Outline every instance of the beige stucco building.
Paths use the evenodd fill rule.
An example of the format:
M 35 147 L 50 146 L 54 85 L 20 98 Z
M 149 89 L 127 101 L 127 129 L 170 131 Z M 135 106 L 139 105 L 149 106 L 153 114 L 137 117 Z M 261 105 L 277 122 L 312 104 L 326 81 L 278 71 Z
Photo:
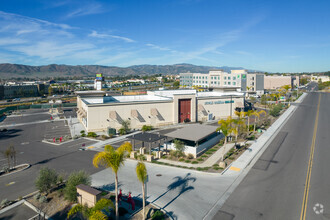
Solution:
M 271 76 L 267 75 L 269 76 L 264 76 L 264 88 L 267 89 L 276 89 L 286 85 L 290 85 L 291 87 L 292 88 L 296 86 L 299 86 L 299 76 L 283 76 L 273 75 Z
M 143 125 L 150 125 L 154 127 L 158 127 L 186 122 L 190 121 L 193 122 L 215 120 L 233 115 L 235 109 L 243 107 L 243 93 L 237 92 L 198 92 L 195 90 L 162 90 L 158 91 L 148 91 L 146 95 L 122 96 L 105 96 L 105 93 L 101 91 L 95 91 L 77 92 L 77 98 L 78 118 L 87 131 L 105 131 L 110 128 L 120 129 L 123 121 L 129 120 L 132 129 L 141 129 Z

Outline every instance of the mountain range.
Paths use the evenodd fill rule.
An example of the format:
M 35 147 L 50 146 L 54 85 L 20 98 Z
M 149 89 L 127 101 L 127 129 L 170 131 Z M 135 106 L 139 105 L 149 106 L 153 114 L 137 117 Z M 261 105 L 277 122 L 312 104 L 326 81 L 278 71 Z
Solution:
M 41 66 L 33 66 L 17 64 L 3 63 L 5 64 L 0 64 L 0 78 L 4 79 L 13 78 L 25 78 L 23 77 L 32 78 L 61 77 L 90 77 L 95 76 L 96 73 L 103 73 L 104 76 L 114 76 L 137 75 L 170 74 L 177 74 L 186 72 L 199 73 L 206 73 L 210 70 L 215 69 L 221 69 L 225 71 L 229 71 L 233 69 L 245 69 L 241 67 L 229 67 L 225 66 L 219 67 L 205 66 L 201 66 L 182 63 L 184 64 L 162 65 L 137 65 L 126 67 L 107 66 L 97 65 L 79 65 L 75 66 L 69 65 L 63 65 L 53 64 Z

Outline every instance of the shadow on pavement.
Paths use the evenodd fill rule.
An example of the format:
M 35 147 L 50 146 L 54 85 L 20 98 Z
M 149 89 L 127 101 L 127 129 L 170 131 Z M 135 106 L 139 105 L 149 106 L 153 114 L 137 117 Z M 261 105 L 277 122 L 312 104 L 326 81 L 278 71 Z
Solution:
M 190 183 L 197 181 L 195 177 L 190 177 L 191 173 L 187 173 L 185 177 L 178 176 L 174 177 L 175 181 L 172 183 L 167 187 L 167 191 L 158 197 L 153 201 L 151 202 L 153 203 L 162 197 L 170 191 L 177 189 L 179 190 L 179 192 L 177 196 L 175 197 L 162 208 L 164 209 L 168 206 L 180 196 L 185 192 L 193 190 L 195 188 L 192 186 L 190 186 Z
M 9 129 L 6 131 L 1 131 L 0 134 L 0 140 L 3 140 L 19 136 L 19 134 L 16 134 L 22 131 L 22 129 Z
M 55 159 L 66 156 L 71 154 L 76 153 L 76 151 L 72 151 L 74 152 L 71 152 L 61 155 L 54 157 L 49 158 L 35 163 L 33 164 L 30 165 L 32 166 L 41 164 L 45 164 Z

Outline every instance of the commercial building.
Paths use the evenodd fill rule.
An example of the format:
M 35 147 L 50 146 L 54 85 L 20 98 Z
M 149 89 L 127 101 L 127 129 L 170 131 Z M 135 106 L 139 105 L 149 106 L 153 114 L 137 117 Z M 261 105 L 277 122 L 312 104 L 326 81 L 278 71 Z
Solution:
M 234 87 L 241 91 L 249 93 L 253 93 L 259 95 L 264 93 L 264 73 L 249 72 L 246 70 L 231 70 L 231 72 L 226 72 L 222 70 L 212 70 L 207 73 L 180 73 L 180 85 L 184 87 L 194 87 L 213 88 Z
M 329 76 L 324 76 L 326 75 L 322 76 L 324 75 L 321 76 L 317 75 L 312 75 L 311 78 L 312 83 L 313 82 L 317 82 L 317 84 L 320 80 L 322 82 L 326 82 L 330 81 Z
M 299 85 L 299 76 L 295 76 L 271 75 L 272 76 L 267 75 L 269 76 L 264 76 L 264 88 L 267 89 L 276 89 L 281 87 L 287 85 L 291 86 L 291 88 L 298 87 Z
M 143 125 L 150 125 L 154 127 L 158 127 L 186 122 L 193 122 L 213 120 L 217 120 L 221 118 L 225 118 L 233 114 L 236 108 L 243 108 L 244 100 L 243 93 L 237 92 L 198 92 L 195 90 L 162 90 L 158 91 L 148 91 L 146 95 L 120 96 L 106 96 L 104 91 L 76 91 L 77 97 L 78 118 L 85 127 L 87 131 L 104 131 L 110 128 L 120 129 L 123 121 L 129 120 L 132 129 L 141 129 Z
M 22 85 L 17 84 L 13 85 L 0 85 L 0 99 L 8 99 L 20 97 L 32 97 L 37 96 L 44 93 L 48 93 L 48 89 L 49 85 L 45 84 L 35 84 L 31 85 L 27 84 Z

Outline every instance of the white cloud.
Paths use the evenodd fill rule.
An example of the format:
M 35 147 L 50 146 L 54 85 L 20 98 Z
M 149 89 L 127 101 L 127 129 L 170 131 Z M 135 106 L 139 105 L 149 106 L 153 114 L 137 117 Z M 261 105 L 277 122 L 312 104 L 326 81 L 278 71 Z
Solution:
M 71 44 L 60 44 L 53 42 L 49 42 L 45 41 L 43 42 L 39 42 L 33 45 L 12 46 L 8 48 L 13 51 L 23 53 L 29 56 L 37 56 L 43 59 L 49 59 L 47 60 L 63 57 L 70 57 L 70 55 L 84 50 L 94 48 L 94 46 L 90 44 L 73 43 Z
M 110 38 L 122 40 L 130 43 L 135 42 L 136 42 L 135 40 L 125 37 L 116 35 L 102 34 L 101 34 L 96 31 L 92 31 L 92 33 L 87 36 L 98 38 L 104 38 L 102 39 L 109 38 Z
M 166 47 L 162 47 L 152 44 L 149 43 L 145 45 L 154 49 L 165 51 L 170 51 L 172 50 Z
M 7 37 L 5 38 L 0 38 L 0 46 L 13 45 L 19 44 L 23 44 L 27 42 L 27 41 L 22 39 L 16 38 L 11 38 Z
M 66 17 L 69 18 L 83 16 L 89 15 L 96 14 L 104 13 L 105 11 L 101 4 L 97 3 L 91 3 L 93 4 L 88 4 L 75 10 L 67 14 Z

